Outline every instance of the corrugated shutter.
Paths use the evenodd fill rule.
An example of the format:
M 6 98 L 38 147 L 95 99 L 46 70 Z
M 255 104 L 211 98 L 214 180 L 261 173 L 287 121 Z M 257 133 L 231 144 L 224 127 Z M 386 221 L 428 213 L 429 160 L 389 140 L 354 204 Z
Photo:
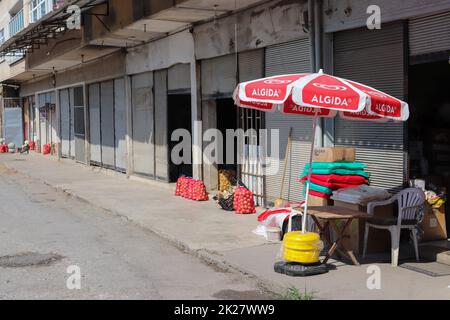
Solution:
M 73 100 L 70 105 L 73 107 L 74 113 L 74 129 L 75 151 L 75 160 L 82 163 L 86 163 L 86 150 L 85 148 L 86 144 L 85 133 L 85 113 L 84 90 L 84 86 L 79 86 L 70 89 L 73 93 Z
M 101 143 L 102 165 L 104 166 L 113 168 L 115 165 L 115 158 L 114 126 L 114 85 L 113 81 L 109 81 L 105 82 L 102 82 L 100 86 L 100 95 L 101 107 L 100 112 L 101 134 Z
M 415 18 L 409 20 L 409 52 L 411 56 L 450 50 L 450 11 L 442 13 Z
M 90 142 L 90 159 L 92 163 L 101 164 L 101 153 L 100 130 L 100 85 L 98 83 L 89 85 L 89 108 Z
M 234 90 L 237 84 L 236 81 L 236 59 L 235 55 L 228 55 L 201 61 L 201 86 L 203 99 L 206 99 L 217 96 L 224 97 L 231 97 Z
M 4 127 L 4 138 L 7 143 L 14 143 L 16 147 L 22 146 L 23 142 L 23 128 L 22 111 L 22 107 L 9 107 L 4 109 L 3 121 Z
M 361 29 L 345 31 L 336 33 L 334 39 L 335 75 L 363 83 L 388 93 L 403 100 L 404 92 L 404 42 L 403 38 L 404 26 L 401 22 L 392 24 L 384 24 L 382 30 L 375 30 Z M 367 170 L 371 175 L 370 181 L 373 186 L 381 187 L 395 191 L 402 187 L 404 180 L 404 123 L 377 123 L 362 121 L 351 121 L 335 118 L 335 145 L 355 147 L 357 160 L 368 164 Z
M 291 153 L 288 159 L 288 164 L 285 181 L 283 198 L 296 201 L 302 200 L 303 196 L 301 191 L 302 185 L 299 181 L 299 176 L 309 158 L 311 143 L 312 119 L 305 117 L 293 117 L 276 112 L 274 113 L 266 113 L 265 117 L 266 121 L 266 129 L 270 130 L 273 129 L 279 130 L 280 139 L 279 148 L 279 153 L 274 155 L 269 155 L 270 166 L 278 167 L 279 169 L 275 175 L 267 175 L 266 180 L 266 196 L 268 202 L 272 202 L 280 196 L 285 155 L 288 138 L 289 127 L 292 127 L 292 144 Z M 281 74 L 311 72 L 309 39 L 303 38 L 298 40 L 272 46 L 266 48 L 265 66 L 266 76 Z
M 154 177 L 154 158 L 155 153 L 154 148 L 154 127 L 153 82 L 153 73 L 151 72 L 140 74 L 132 77 L 132 127 L 133 149 L 133 166 L 135 173 Z
M 126 131 L 126 110 L 125 87 L 125 82 L 123 78 L 118 79 L 114 80 L 114 118 L 115 140 L 115 164 L 117 169 L 121 171 L 125 171 L 127 166 L 127 160 Z
M 71 158 L 75 158 L 75 138 L 74 121 L 75 117 L 74 112 L 74 108 L 73 104 L 74 100 L 73 90 L 69 89 L 69 97 L 70 103 L 69 101 L 70 109 L 70 142 L 69 140 L 70 146 L 70 156 Z
M 167 74 L 168 82 L 168 86 L 167 91 L 172 94 L 177 93 L 190 93 L 190 87 L 191 89 L 190 80 L 190 64 L 176 64 L 168 69 L 168 76 Z
M 51 143 L 56 143 L 57 141 L 57 124 L 56 109 L 55 105 L 52 106 L 55 106 L 51 108 L 50 114 L 50 118 L 51 136 Z
M 49 109 L 48 114 L 48 127 L 49 143 L 56 143 L 56 139 L 57 135 L 56 128 L 57 123 L 56 118 L 56 96 L 54 91 L 49 91 L 51 92 L 47 92 L 47 96 L 48 108 Z
M 59 91 L 60 99 L 60 117 L 61 151 L 61 155 L 64 157 L 70 157 L 70 108 L 69 93 L 69 89 L 64 89 Z
M 238 61 L 239 65 L 239 81 L 242 82 L 260 78 L 264 76 L 264 49 L 253 50 L 239 53 L 239 57 Z
M 298 40 L 286 43 L 279 44 L 272 46 L 266 47 L 266 65 L 265 70 L 267 76 L 307 72 L 311 71 L 310 53 L 309 38 L 303 38 Z
M 167 181 L 169 180 L 169 174 L 168 167 L 169 169 L 168 148 L 168 123 L 167 106 L 168 108 L 167 99 L 167 88 L 168 74 L 167 70 L 160 70 L 154 72 L 155 102 L 155 162 L 156 178 L 160 180 Z

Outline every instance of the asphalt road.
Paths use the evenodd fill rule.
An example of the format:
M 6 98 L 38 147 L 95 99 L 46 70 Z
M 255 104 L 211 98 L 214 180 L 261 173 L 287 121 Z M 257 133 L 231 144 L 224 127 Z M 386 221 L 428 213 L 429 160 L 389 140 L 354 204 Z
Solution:
M 197 258 L 185 253 L 159 237 L 115 216 L 94 207 L 82 201 L 55 190 L 38 181 L 28 179 L 16 171 L 8 169 L 0 164 L 0 266 L 0 295 L 0 299 L 252 299 L 271 298 L 268 294 L 261 292 L 252 280 L 240 274 L 221 271 L 204 263 Z M 38 254 L 53 254 L 55 259 L 47 261 L 40 265 L 26 265 L 40 262 Z

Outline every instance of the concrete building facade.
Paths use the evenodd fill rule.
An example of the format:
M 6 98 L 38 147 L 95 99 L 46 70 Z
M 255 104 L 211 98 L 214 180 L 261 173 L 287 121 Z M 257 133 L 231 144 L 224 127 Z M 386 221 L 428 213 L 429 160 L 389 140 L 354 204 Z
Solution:
M 288 131 L 293 128 L 293 146 L 287 166 L 288 177 L 283 197 L 292 200 L 302 200 L 298 177 L 309 155 L 311 119 L 237 109 L 230 98 L 238 82 L 276 74 L 310 72 L 322 68 L 326 72 L 368 84 L 410 102 L 413 116 L 408 124 L 351 122 L 338 118 L 319 121 L 318 146 L 351 146 L 356 148 L 358 160 L 367 163 L 373 185 L 396 191 L 411 178 L 435 175 L 448 182 L 449 169 L 445 163 L 447 143 L 446 122 L 439 123 L 433 137 L 426 134 L 430 129 L 420 124 L 414 113 L 421 114 L 424 102 L 415 88 L 422 86 L 424 77 L 448 79 L 450 3 L 444 0 L 366 1 L 274 0 L 270 1 L 250 0 L 178 0 L 172 1 L 140 0 L 128 1 L 122 0 L 94 1 L 82 0 L 70 2 L 81 7 L 81 28 L 70 30 L 62 23 L 71 16 L 67 11 L 69 3 L 62 2 L 35 24 L 24 28 L 0 47 L 1 53 L 9 53 L 14 48 L 26 48 L 25 57 L 12 64 L 0 63 L 2 83 L 20 87 L 21 107 L 33 110 L 36 116 L 29 119 L 28 132 L 39 144 L 54 143 L 57 156 L 70 158 L 83 163 L 123 172 L 132 177 L 172 182 L 181 174 L 191 175 L 204 180 L 211 191 L 217 188 L 218 170 L 222 168 L 234 168 L 256 196 L 259 204 L 267 205 L 279 196 Z M 266 163 L 278 164 L 279 174 L 267 176 L 262 175 L 263 162 L 248 166 L 248 157 L 262 158 L 265 154 L 260 141 L 249 138 L 244 143 L 246 159 L 242 165 L 211 165 L 203 161 L 203 150 L 207 145 L 202 136 L 209 128 L 280 129 L 279 153 L 267 155 Z M 174 146 L 171 136 L 176 128 L 184 128 L 192 134 L 192 164 L 174 165 L 169 157 Z M 41 39 L 26 40 L 37 26 L 51 21 L 57 28 L 42 31 Z M 435 103 L 437 113 L 450 114 L 450 110 L 445 106 L 450 97 L 442 96 Z M 425 150 L 428 142 L 442 149 L 440 159 L 434 159 L 433 151 Z M 440 175 L 424 167 L 423 160 L 439 167 Z M 380 13 L 381 25 L 374 28 L 372 16 Z M 2 1 L 0 5 L 14 6 L 17 1 Z M 425 93 L 431 95 L 438 82 Z

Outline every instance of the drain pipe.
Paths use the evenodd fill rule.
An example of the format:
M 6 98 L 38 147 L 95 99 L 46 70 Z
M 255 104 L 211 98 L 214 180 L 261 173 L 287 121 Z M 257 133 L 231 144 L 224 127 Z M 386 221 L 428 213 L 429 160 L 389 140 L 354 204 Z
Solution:
M 307 15 L 308 20 L 307 23 L 309 35 L 310 45 L 310 56 L 311 68 L 311 72 L 317 72 L 316 68 L 315 55 L 316 54 L 315 49 L 315 38 L 314 17 L 314 0 L 308 0 L 307 7 L 308 17 Z
M 315 54 L 314 52 L 315 59 L 314 57 L 315 65 L 315 71 L 317 72 L 323 68 L 323 59 L 322 54 L 323 56 L 322 43 L 322 0 L 314 0 L 314 46 Z M 316 140 L 315 147 L 323 147 L 324 145 L 323 129 L 324 125 L 324 118 L 317 118 L 316 134 Z
M 314 0 L 314 27 L 315 49 L 315 71 L 317 72 L 321 69 L 323 69 L 322 48 L 322 0 Z

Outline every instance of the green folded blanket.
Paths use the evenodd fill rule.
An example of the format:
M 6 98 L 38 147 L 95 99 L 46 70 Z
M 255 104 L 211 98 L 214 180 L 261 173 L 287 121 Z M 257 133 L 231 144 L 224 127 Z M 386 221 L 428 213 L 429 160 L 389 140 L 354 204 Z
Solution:
M 323 193 L 330 195 L 331 195 L 333 191 L 332 190 L 328 188 L 311 182 L 310 186 L 310 190 L 313 190 L 318 192 Z M 306 182 L 305 182 L 303 190 L 303 195 L 306 195 Z
M 312 168 L 315 169 L 337 169 L 356 170 L 362 170 L 366 168 L 366 164 L 359 162 L 313 162 L 312 164 Z M 309 170 L 309 164 L 308 162 L 305 166 L 305 170 Z
M 357 175 L 362 176 L 366 178 L 369 178 L 369 174 L 366 172 L 362 170 L 358 170 L 338 169 L 316 169 L 312 168 L 312 174 L 318 174 L 327 175 L 331 174 L 346 175 Z M 302 174 L 302 177 L 308 175 L 308 169 L 305 168 L 305 169 Z

